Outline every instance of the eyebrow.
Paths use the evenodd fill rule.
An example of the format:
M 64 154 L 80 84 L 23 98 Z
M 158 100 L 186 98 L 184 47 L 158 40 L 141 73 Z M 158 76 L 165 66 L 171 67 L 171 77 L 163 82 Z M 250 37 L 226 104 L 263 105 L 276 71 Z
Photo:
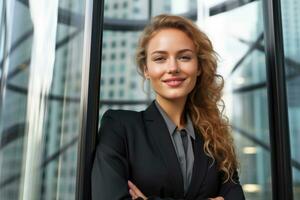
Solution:
M 159 50 L 152 52 L 151 55 L 156 54 L 167 54 L 167 51 Z M 194 51 L 190 49 L 184 49 L 180 50 L 176 53 L 182 53 L 188 51 L 192 52 L 193 54 L 194 52 Z

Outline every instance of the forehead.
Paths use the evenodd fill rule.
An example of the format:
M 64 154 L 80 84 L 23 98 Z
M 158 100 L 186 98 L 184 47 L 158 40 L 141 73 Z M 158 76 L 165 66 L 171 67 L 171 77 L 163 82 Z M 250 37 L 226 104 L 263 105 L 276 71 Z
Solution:
M 149 41 L 147 47 L 147 52 L 150 53 L 154 51 L 166 51 L 168 52 L 179 51 L 183 49 L 188 49 L 195 50 L 195 46 L 193 42 L 188 35 L 184 32 L 180 30 L 171 28 L 172 29 L 163 29 L 157 32 Z

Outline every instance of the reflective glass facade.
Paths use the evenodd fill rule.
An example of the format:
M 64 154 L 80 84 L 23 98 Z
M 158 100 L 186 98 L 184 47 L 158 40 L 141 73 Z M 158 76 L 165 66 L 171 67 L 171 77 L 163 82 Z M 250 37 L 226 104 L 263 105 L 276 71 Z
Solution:
M 300 123 L 299 125 L 300 117 L 300 60 L 299 56 L 300 46 L 300 15 L 297 11 L 300 7 L 300 2 L 295 0 L 281 0 L 282 18 L 282 22 L 284 45 L 284 56 L 286 79 L 288 108 L 289 126 L 292 165 L 294 198 L 299 200 L 300 196 L 300 153 L 298 149 L 300 142 Z
M 226 12 L 213 16 L 209 17 L 206 24 L 215 45 L 216 50 L 220 56 L 220 72 L 224 76 L 226 85 L 224 95 L 226 106 L 226 111 L 230 119 L 232 127 L 232 132 L 235 138 L 236 148 L 240 164 L 240 178 L 247 199 L 272 199 L 271 166 L 268 112 L 268 106 L 266 82 L 266 66 L 264 50 L 264 41 L 263 37 L 264 31 L 264 27 L 262 19 L 262 5 L 260 1 L 255 1 Z
M 219 56 L 219 72 L 225 79 L 224 97 L 227 115 L 230 121 L 240 164 L 240 180 L 247 199 L 253 200 L 278 199 L 274 190 L 274 162 L 272 162 L 273 149 L 271 140 L 273 136 L 270 115 L 269 101 L 272 96 L 268 95 L 268 72 L 266 31 L 270 26 L 263 20 L 271 11 L 265 8 L 262 0 L 149 0 L 106 0 L 100 3 L 95 0 L 80 1 L 76 0 L 54 1 L 26 0 L 5 0 L 0 2 L 0 142 L 0 200 L 29 199 L 89 199 L 89 173 L 95 145 L 94 141 L 102 114 L 109 108 L 118 109 L 143 110 L 155 97 L 154 93 L 137 72 L 134 56 L 138 38 L 143 28 L 151 17 L 163 13 L 183 15 L 196 22 L 200 28 L 209 35 Z M 299 14 L 300 4 L 297 0 L 276 0 L 281 3 L 283 40 L 284 50 L 284 63 L 289 130 L 279 134 L 288 134 L 290 139 L 293 193 L 294 199 L 300 199 L 300 155 L 297 147 L 300 143 L 300 106 L 299 52 L 300 42 L 300 18 Z M 88 56 L 97 50 L 97 44 L 100 48 L 97 55 L 99 61 Z M 97 27 L 102 35 L 95 36 L 90 33 Z M 94 27 L 91 27 L 92 16 L 96 11 L 98 18 L 93 18 Z M 99 87 L 92 84 L 91 80 L 100 83 Z M 102 7 L 93 10 L 96 5 Z M 99 116 L 90 113 L 97 112 Z
M 0 49 L 1 71 L 1 98 L 0 133 L 0 192 L 1 200 L 24 199 L 75 199 L 77 164 L 78 138 L 81 127 L 81 117 L 80 112 L 83 60 L 82 48 L 84 50 L 84 26 L 85 4 L 78 1 L 30 1 L 30 5 L 28 1 L 0 1 L 1 15 L 1 45 Z

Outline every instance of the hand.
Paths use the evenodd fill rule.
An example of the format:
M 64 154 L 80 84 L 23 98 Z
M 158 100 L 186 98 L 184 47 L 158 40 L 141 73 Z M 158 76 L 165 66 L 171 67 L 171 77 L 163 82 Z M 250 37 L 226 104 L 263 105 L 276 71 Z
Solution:
M 208 199 L 210 200 L 224 200 L 224 198 L 220 196 L 219 197 L 211 198 Z
M 142 199 L 147 200 L 147 197 L 136 187 L 138 186 L 135 186 L 132 182 L 128 180 L 129 192 L 133 200 L 138 198 L 139 197 L 144 198 Z

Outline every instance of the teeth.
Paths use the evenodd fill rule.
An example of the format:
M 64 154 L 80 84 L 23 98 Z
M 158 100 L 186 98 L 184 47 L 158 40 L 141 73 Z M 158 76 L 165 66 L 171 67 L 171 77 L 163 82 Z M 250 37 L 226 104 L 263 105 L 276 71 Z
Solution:
M 181 81 L 176 80 L 172 81 L 167 81 L 171 84 L 177 84 L 183 82 Z

